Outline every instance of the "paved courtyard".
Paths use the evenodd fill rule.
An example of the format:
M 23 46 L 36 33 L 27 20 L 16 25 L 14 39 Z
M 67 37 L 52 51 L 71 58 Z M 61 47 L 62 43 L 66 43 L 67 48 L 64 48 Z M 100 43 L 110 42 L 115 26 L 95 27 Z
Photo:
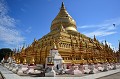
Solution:
M 111 75 L 99 78 L 97 79 L 120 79 L 120 72 L 112 75 Z
M 84 74 L 77 76 L 79 75 L 75 76 L 77 75 L 57 75 L 57 76 L 53 78 L 55 79 L 97 79 L 95 78 L 100 79 L 120 79 L 120 69 L 115 69 L 117 70 L 112 70 L 105 72 L 101 72 L 94 74 L 92 74 L 88 75 Z M 48 77 L 37 77 L 23 76 L 19 76 L 16 74 L 15 74 L 11 71 L 10 71 L 6 68 L 0 65 L 0 71 L 4 76 L 6 79 L 35 79 L 33 78 L 38 79 L 48 79 Z M 0 79 L 2 79 L 1 73 L 0 75 Z M 54 79 L 52 78 L 54 77 L 49 77 L 49 79 Z M 110 76 L 105 76 L 108 75 Z M 101 77 L 104 76 L 106 77 Z M 114 74 L 115 73 L 117 74 Z M 111 74 L 113 75 L 110 75 Z
M 120 79 L 120 72 L 118 73 L 107 76 L 99 78 L 97 79 Z M 1 72 L 0 75 L 0 79 L 3 79 L 1 75 Z M 75 79 L 75 77 L 73 78 Z
M 3 79 L 1 75 L 1 72 L 0 75 L 0 79 Z

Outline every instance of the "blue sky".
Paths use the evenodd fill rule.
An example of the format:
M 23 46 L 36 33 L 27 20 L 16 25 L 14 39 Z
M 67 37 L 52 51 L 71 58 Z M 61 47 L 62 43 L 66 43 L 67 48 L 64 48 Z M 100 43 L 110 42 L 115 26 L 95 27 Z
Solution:
M 77 29 L 79 32 L 84 34 L 92 38 L 93 38 L 94 35 L 96 35 L 96 38 L 101 42 L 107 40 L 108 44 L 109 44 L 116 49 L 118 48 L 118 40 L 120 40 L 120 31 L 119 33 L 120 27 L 120 4 L 119 6 L 120 0 L 0 0 L 0 48 L 3 48 L 8 47 L 13 49 L 14 48 L 20 48 L 25 42 L 25 45 L 31 44 L 33 42 L 34 38 L 38 39 L 40 38 L 49 32 L 50 32 L 50 28 L 52 20 L 53 20 L 59 11 L 62 1 L 63 1 L 68 12 L 75 20 L 77 24 Z M 115 24 L 115 27 L 112 25 Z

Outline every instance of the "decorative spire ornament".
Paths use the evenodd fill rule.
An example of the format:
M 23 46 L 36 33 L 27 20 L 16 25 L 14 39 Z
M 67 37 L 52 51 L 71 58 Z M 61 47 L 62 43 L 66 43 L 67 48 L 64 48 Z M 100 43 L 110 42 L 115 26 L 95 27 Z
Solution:
M 119 41 L 119 53 L 120 51 L 120 39 Z
M 62 24 L 60 26 L 60 30 L 61 32 L 65 32 L 65 30 Z
M 94 36 L 94 41 L 97 41 L 95 35 Z

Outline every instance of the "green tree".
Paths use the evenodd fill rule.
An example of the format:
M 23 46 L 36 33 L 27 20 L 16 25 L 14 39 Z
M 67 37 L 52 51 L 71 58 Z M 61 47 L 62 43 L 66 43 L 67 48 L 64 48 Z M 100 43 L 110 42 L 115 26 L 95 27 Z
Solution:
M 0 61 L 4 58 L 2 57 L 8 56 L 11 54 L 9 53 L 13 51 L 9 48 L 3 48 L 1 49 L 0 50 Z

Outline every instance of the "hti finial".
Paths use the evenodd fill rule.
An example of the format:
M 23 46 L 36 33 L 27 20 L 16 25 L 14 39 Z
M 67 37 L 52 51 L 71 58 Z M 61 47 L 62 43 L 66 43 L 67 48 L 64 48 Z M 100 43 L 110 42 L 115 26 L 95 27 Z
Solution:
M 105 39 L 105 41 L 105 46 L 107 43 Z
M 96 41 L 96 38 L 94 34 L 94 41 Z
M 65 9 L 64 2 L 62 2 L 61 9 Z
M 34 38 L 34 41 L 36 41 L 36 38 Z

